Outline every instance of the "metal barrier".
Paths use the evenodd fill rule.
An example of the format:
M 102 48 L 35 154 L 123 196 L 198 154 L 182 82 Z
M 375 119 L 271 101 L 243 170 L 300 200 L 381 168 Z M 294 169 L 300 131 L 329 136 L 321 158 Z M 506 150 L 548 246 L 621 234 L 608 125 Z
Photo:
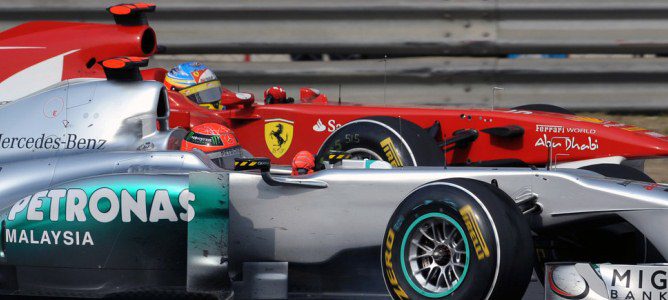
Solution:
M 305 0 L 214 1 L 210 0 L 186 1 L 157 1 L 158 9 L 150 18 L 158 34 L 160 43 L 166 46 L 168 53 L 315 53 L 412 55 L 473 55 L 492 56 L 513 53 L 663 53 L 668 51 L 668 2 L 659 0 L 637 0 L 629 1 L 607 0 L 392 0 L 339 1 Z M 112 21 L 103 8 L 118 1 L 95 2 L 80 0 L 67 1 L 67 6 L 56 0 L 28 2 L 17 0 L 0 0 L 0 30 L 30 20 L 43 19 Z
M 432 58 L 413 59 L 367 60 L 302 63 L 210 63 L 230 89 L 250 90 L 259 96 L 265 87 L 282 83 L 294 97 L 299 87 L 307 85 L 324 90 L 332 100 L 376 103 L 492 106 L 492 87 L 500 86 L 506 89 L 498 94 L 497 105 L 508 107 L 530 103 L 549 103 L 577 110 L 642 111 L 666 110 L 668 106 L 668 63 L 661 59 L 635 59 L 611 57 L 599 59 L 495 59 L 508 53 L 606 53 L 629 54 L 644 53 L 659 54 L 668 53 L 668 1 L 658 0 L 382 0 L 278 0 L 232 1 L 200 0 L 192 1 L 162 0 L 157 2 L 158 10 L 148 18 L 158 34 L 159 43 L 166 46 L 168 54 L 300 53 L 361 54 L 367 56 L 437 56 Z M 68 0 L 65 7 L 60 1 L 0 0 L 0 31 L 27 21 L 38 19 L 113 22 L 104 8 L 119 1 Z M 175 62 L 162 60 L 152 64 L 167 67 Z M 472 56 L 476 58 L 445 58 L 441 56 Z
M 249 91 L 261 97 L 263 90 L 273 85 L 279 84 L 286 88 L 289 96 L 297 98 L 299 87 L 311 87 L 319 89 L 328 95 L 330 102 L 343 101 L 358 103 L 444 105 L 492 107 L 492 87 L 501 87 L 505 89 L 496 93 L 496 107 L 510 107 L 533 103 L 548 103 L 565 107 L 577 111 L 603 111 L 654 112 L 668 109 L 668 60 L 656 59 L 537 59 L 419 58 L 325 62 L 291 62 L 239 63 L 202 61 L 216 71 L 224 85 L 231 90 Z M 152 65 L 168 68 L 181 61 L 158 59 L 151 61 Z

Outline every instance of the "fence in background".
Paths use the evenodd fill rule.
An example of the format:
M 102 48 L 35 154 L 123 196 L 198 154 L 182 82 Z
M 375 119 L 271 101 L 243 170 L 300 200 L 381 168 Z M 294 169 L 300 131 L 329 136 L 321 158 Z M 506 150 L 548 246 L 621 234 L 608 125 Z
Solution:
M 348 53 L 403 55 L 477 55 L 490 56 L 514 53 L 668 53 L 668 2 L 659 0 L 460 0 L 376 0 L 354 1 L 296 0 L 218 1 L 205 0 L 182 1 L 158 1 L 158 10 L 150 16 L 151 23 L 155 27 L 161 42 L 172 53 Z M 111 17 L 102 9 L 115 1 L 36 1 L 2 0 L 0 6 L 0 28 L 6 28 L 24 21 L 40 19 L 111 21 Z
M 298 89 L 305 86 L 317 88 L 326 93 L 331 101 L 350 101 L 368 103 L 445 105 L 458 105 L 492 107 L 492 87 L 501 87 L 505 89 L 496 95 L 496 106 L 510 107 L 532 103 L 550 103 L 578 111 L 620 111 L 651 112 L 668 110 L 668 59 L 618 59 L 613 63 L 606 59 L 579 59 L 557 60 L 527 59 L 521 60 L 481 58 L 406 58 L 401 59 L 327 62 L 295 62 L 239 63 L 203 61 L 217 73 L 228 89 L 254 92 L 257 97 L 266 88 L 277 83 L 288 89 L 289 96 L 298 97 Z M 168 68 L 180 61 L 157 59 L 150 64 Z
M 209 63 L 220 73 L 224 82 L 260 93 L 266 86 L 278 83 L 286 85 L 294 96 L 298 86 L 307 85 L 322 89 L 334 100 L 338 99 L 340 85 L 342 100 L 388 103 L 474 105 L 491 106 L 493 85 L 506 89 L 498 95 L 498 105 L 509 106 L 539 102 L 550 103 L 578 110 L 656 111 L 668 109 L 667 63 L 659 58 L 636 59 L 611 57 L 596 59 L 496 59 L 510 53 L 668 54 L 668 1 L 658 0 L 399 0 L 349 0 L 329 1 L 319 0 L 191 1 L 157 0 L 158 8 L 149 18 L 168 54 L 299 53 L 359 54 L 369 57 L 389 55 L 387 63 L 377 59 L 350 61 L 295 63 Z M 41 19 L 112 22 L 112 18 L 103 8 L 118 1 L 0 0 L 0 30 L 31 20 Z M 402 56 L 436 56 L 429 58 L 393 59 Z M 162 60 L 153 63 L 167 67 L 173 62 Z M 451 56 L 468 56 L 472 58 L 457 58 Z

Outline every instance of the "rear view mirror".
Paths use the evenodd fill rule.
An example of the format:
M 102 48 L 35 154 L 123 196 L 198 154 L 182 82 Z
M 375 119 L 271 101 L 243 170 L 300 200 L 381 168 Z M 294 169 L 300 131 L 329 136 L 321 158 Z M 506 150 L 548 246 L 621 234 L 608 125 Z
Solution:
M 328 101 L 327 96 L 319 91 L 319 90 L 311 88 L 301 88 L 300 91 L 300 99 L 301 103 L 309 103 L 326 104 Z
M 254 103 L 255 99 L 253 94 L 251 93 L 239 92 L 237 93 L 229 91 L 224 91 L 221 97 L 221 105 L 225 106 L 229 106 L 240 105 L 249 106 Z

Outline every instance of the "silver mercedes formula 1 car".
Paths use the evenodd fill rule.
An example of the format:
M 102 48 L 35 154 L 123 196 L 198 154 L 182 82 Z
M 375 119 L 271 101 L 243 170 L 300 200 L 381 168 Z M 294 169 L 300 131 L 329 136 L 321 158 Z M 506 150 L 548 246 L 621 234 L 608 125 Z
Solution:
M 179 152 L 179 144 L 187 132 L 168 125 L 169 109 L 165 88 L 159 82 L 123 80 L 80 79 L 65 81 L 0 107 L 0 214 L 1 218 L 0 291 L 5 294 L 98 297 L 180 293 L 186 295 L 206 294 L 242 298 L 322 297 L 390 295 L 395 299 L 518 299 L 524 292 L 534 267 L 541 274 L 543 262 L 568 260 L 622 263 L 663 262 L 668 255 L 668 192 L 664 185 L 609 178 L 590 171 L 569 169 L 420 167 L 381 169 L 368 168 L 370 164 L 344 160 L 312 174 L 296 176 L 278 174 L 265 158 L 237 159 L 237 172 L 216 167 L 202 152 Z

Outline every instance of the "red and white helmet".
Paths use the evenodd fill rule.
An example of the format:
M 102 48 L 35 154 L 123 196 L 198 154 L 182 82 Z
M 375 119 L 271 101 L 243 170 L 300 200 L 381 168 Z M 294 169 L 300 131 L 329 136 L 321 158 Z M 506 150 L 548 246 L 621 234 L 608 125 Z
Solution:
M 292 161 L 292 175 L 297 175 L 310 174 L 314 172 L 315 166 L 315 158 L 310 152 L 306 151 L 299 151 L 294 157 Z
M 234 158 L 242 157 L 243 152 L 235 135 L 232 130 L 220 124 L 214 123 L 207 123 L 194 126 L 181 143 L 181 151 L 191 151 L 197 149 L 207 154 L 210 159 L 219 166 L 226 169 L 234 169 Z
M 294 102 L 294 99 L 290 98 L 288 98 L 285 89 L 279 86 L 272 86 L 264 91 L 264 98 L 265 104 L 271 104 L 290 103 Z

